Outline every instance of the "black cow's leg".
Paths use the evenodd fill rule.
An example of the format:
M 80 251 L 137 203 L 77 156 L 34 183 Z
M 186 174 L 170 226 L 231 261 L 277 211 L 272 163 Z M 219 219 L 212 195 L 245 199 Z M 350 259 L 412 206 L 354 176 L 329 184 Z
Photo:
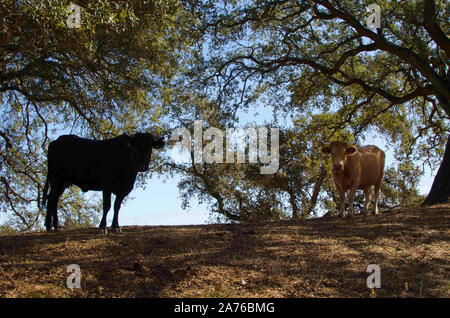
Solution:
M 55 186 L 51 187 L 51 190 L 48 196 L 47 212 L 46 217 L 45 226 L 48 233 L 52 230 L 52 222 L 53 224 L 53 229 L 58 232 L 61 231 L 58 220 L 57 211 L 57 206 L 59 198 L 64 191 L 64 185 L 60 183 L 56 183 Z
M 112 223 L 112 228 L 113 232 L 121 232 L 118 221 L 118 216 L 120 207 L 123 200 L 125 196 L 120 194 L 117 194 L 115 199 L 114 206 L 114 215 Z
M 60 197 L 63 193 L 65 189 L 65 187 L 66 186 L 62 185 L 56 190 L 60 190 L 59 191 L 55 193 L 55 207 L 53 211 L 53 227 L 55 232 L 62 232 L 62 230 L 59 226 L 59 224 L 57 212 L 57 205 Z
M 47 198 L 47 210 L 45 223 L 46 231 L 51 233 L 52 229 L 52 222 L 54 214 L 54 210 L 58 209 L 57 208 L 57 201 L 55 198 L 55 190 L 56 186 L 55 183 L 50 183 L 51 190 Z
M 52 196 L 48 195 L 47 200 L 47 209 L 45 223 L 46 230 L 47 232 L 51 232 L 52 230 L 51 221 L 52 223 L 52 214 L 53 216 L 52 210 L 53 204 L 53 200 Z
M 109 210 L 111 206 L 111 192 L 107 191 L 103 191 L 103 216 L 101 221 L 99 227 L 102 231 L 106 233 L 106 229 L 107 215 Z

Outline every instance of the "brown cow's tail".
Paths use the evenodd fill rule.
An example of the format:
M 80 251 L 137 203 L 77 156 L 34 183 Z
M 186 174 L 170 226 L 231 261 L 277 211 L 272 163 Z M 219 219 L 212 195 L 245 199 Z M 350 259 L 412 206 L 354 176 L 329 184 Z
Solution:
M 381 178 L 382 180 L 385 179 L 385 162 L 386 156 L 384 151 L 381 152 L 382 156 L 382 161 L 381 170 L 382 178 Z
M 43 192 L 43 196 L 42 200 L 41 207 L 39 205 L 39 201 L 38 204 L 38 208 L 41 208 L 45 209 L 47 200 L 47 194 L 49 186 L 49 178 L 47 173 L 47 176 Z

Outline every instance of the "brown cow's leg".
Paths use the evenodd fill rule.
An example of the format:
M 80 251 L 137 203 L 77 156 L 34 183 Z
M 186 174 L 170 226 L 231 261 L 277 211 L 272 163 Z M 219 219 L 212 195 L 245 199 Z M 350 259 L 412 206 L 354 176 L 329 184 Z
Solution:
M 365 198 L 364 207 L 364 214 L 367 215 L 369 214 L 369 207 L 370 203 L 371 195 L 370 187 L 368 188 L 363 189 Z
M 375 188 L 374 201 L 375 199 L 374 206 L 374 214 L 377 215 L 378 213 L 378 204 L 379 196 L 381 185 L 382 180 L 380 180 L 375 184 Z
M 340 187 L 338 187 L 339 196 L 340 206 L 340 211 L 338 216 L 341 217 L 345 217 L 345 191 Z
M 352 217 L 354 216 L 353 203 L 355 195 L 357 188 L 356 186 L 355 186 L 351 188 L 349 192 L 348 199 L 349 209 L 349 213 L 345 216 L 348 217 Z

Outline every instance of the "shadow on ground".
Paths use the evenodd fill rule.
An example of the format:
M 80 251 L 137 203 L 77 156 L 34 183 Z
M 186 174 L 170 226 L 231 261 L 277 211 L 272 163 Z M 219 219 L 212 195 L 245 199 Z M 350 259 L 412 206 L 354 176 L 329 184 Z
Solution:
M 0 297 L 421 297 L 449 297 L 449 241 L 450 207 L 431 209 L 415 209 L 385 212 L 377 216 L 359 216 L 349 220 L 335 218 L 251 224 L 229 224 L 194 226 L 146 227 L 124 227 L 122 233 L 100 234 L 97 229 L 72 230 L 62 233 L 30 233 L 22 235 L 0 237 Z M 373 291 L 366 286 L 368 264 L 379 264 L 381 271 L 381 288 Z M 78 264 L 81 269 L 81 289 L 67 289 L 66 281 L 70 274 L 66 272 L 68 264 Z

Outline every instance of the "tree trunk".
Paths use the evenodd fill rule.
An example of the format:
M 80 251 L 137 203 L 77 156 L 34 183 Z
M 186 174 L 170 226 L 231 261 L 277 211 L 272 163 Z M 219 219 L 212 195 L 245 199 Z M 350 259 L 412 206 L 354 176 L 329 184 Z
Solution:
M 298 207 L 296 203 L 296 198 L 292 189 L 288 189 L 289 199 L 292 209 L 292 219 L 294 220 L 298 218 Z
M 436 204 L 440 204 L 449 202 L 450 192 L 450 136 L 449 136 L 446 147 L 443 159 L 434 180 L 430 191 L 422 206 L 428 206 Z
M 311 197 L 310 203 L 304 213 L 306 215 L 310 215 L 317 203 L 318 195 L 319 195 L 322 184 L 327 174 L 327 170 L 323 164 L 320 168 L 320 172 L 317 180 L 314 186 L 313 193 Z

